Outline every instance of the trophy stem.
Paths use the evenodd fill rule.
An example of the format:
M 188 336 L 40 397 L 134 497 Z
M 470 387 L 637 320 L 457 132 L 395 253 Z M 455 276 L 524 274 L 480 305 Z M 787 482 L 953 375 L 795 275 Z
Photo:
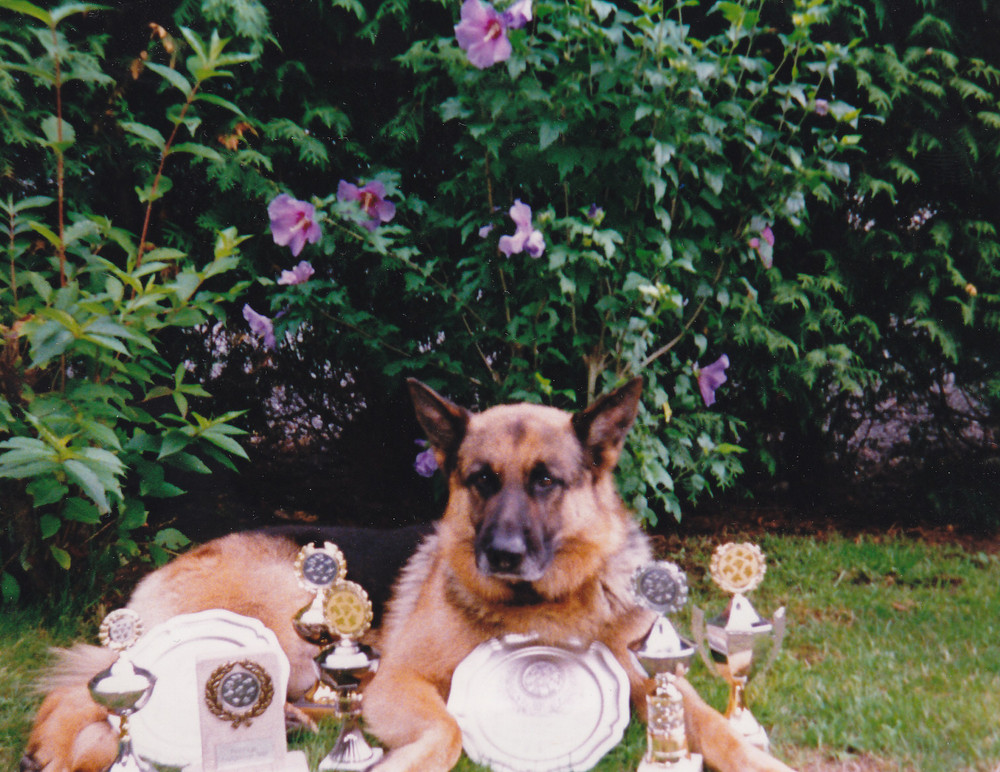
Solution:
M 120 716 L 120 732 L 119 753 L 109 772 L 156 772 L 153 766 L 139 757 L 134 751 L 128 727 L 128 714 Z
M 748 742 L 765 751 L 769 749 L 769 740 L 766 732 L 748 708 L 746 701 L 747 678 L 734 678 L 730 683 L 730 692 L 728 704 L 724 715 Z

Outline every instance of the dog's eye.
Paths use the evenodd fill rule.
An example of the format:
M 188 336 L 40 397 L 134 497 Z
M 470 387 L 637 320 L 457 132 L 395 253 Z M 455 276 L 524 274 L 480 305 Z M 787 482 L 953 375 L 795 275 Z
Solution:
M 489 498 L 499 491 L 500 487 L 500 482 L 498 477 L 494 471 L 487 467 L 474 472 L 467 480 L 467 485 L 472 488 L 483 498 Z
M 552 475 L 546 468 L 541 467 L 532 471 L 529 481 L 533 495 L 544 495 L 551 492 L 557 488 L 562 484 L 560 480 Z

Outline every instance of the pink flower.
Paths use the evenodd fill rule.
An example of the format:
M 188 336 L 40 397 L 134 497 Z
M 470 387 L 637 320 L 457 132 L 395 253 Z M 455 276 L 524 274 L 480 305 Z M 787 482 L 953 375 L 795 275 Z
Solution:
M 532 0 L 517 0 L 514 4 L 503 13 L 502 17 L 505 24 L 508 29 L 519 29 L 523 27 L 532 20 Z
M 308 261 L 302 260 L 291 270 L 283 270 L 277 282 L 280 285 L 296 285 L 306 282 L 316 272 Z
M 731 365 L 728 356 L 723 354 L 719 359 L 703 368 L 695 367 L 699 389 L 706 407 L 712 406 L 715 402 L 715 391 L 728 380 L 725 371 Z
M 749 242 L 750 247 L 757 251 L 765 268 L 772 268 L 773 260 L 773 247 L 775 243 L 775 238 L 773 232 L 770 227 L 765 225 L 759 234 L 761 238 L 755 237 L 751 238 Z
M 490 223 L 481 227 L 478 231 L 479 237 L 485 239 L 495 227 L 494 224 Z
M 814 103 L 814 110 L 817 115 L 822 116 L 826 116 L 829 111 L 829 104 L 828 100 L 824 99 L 816 99 Z
M 478 0 L 465 0 L 461 10 L 461 22 L 454 27 L 456 38 L 461 49 L 465 51 L 471 64 L 480 69 L 484 69 L 496 63 L 507 60 L 513 51 L 507 36 L 507 24 L 504 19 L 491 5 L 482 3 Z M 523 17 L 523 10 L 518 17 Z
M 545 246 L 544 238 L 541 232 L 532 228 L 532 215 L 530 207 L 524 204 L 519 199 L 514 202 L 509 213 L 516 226 L 515 234 L 502 236 L 499 241 L 499 249 L 507 256 L 526 250 L 531 257 L 536 258 L 543 253 Z
M 357 201 L 362 211 L 367 217 L 361 224 L 372 232 L 381 224 L 391 221 L 395 217 L 396 208 L 393 203 L 385 200 L 386 191 L 383 183 L 374 179 L 360 187 L 341 179 L 338 186 L 337 197 L 339 201 Z
M 254 311 L 249 304 L 245 304 L 243 308 L 243 317 L 248 322 L 251 332 L 256 335 L 263 338 L 264 346 L 269 349 L 274 348 L 276 342 L 274 333 L 272 320 Z
M 418 475 L 429 478 L 432 477 L 437 470 L 438 466 L 433 450 L 425 440 L 416 440 L 415 443 L 425 449 L 416 456 L 414 463 L 414 469 Z
M 271 230 L 274 242 L 280 246 L 290 246 L 293 256 L 298 256 L 307 242 L 316 244 L 322 236 L 320 227 L 316 220 L 315 208 L 312 204 L 292 198 L 289 194 L 280 194 L 269 203 L 268 208 Z

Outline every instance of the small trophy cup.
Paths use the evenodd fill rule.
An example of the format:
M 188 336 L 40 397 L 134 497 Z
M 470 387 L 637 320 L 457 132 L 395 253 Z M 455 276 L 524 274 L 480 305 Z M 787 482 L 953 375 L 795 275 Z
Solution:
M 766 568 L 764 556 L 757 546 L 749 543 L 729 543 L 718 546 L 713 555 L 709 569 L 713 580 L 723 591 L 733 594 L 724 613 L 706 623 L 703 612 L 694 606 L 692 616 L 692 631 L 706 665 L 725 679 L 729 685 L 730 692 L 725 715 L 734 726 L 748 741 L 764 750 L 768 749 L 769 742 L 766 732 L 748 708 L 745 691 L 750 678 L 770 666 L 781 647 L 785 631 L 785 608 L 780 608 L 769 622 L 760 617 L 744 594 L 756 588 L 763 579 Z
M 313 544 L 304 545 L 298 554 L 295 564 L 300 586 L 314 594 L 312 602 L 297 612 L 292 621 L 294 629 L 301 638 L 314 645 L 324 647 L 333 643 L 334 637 L 326 623 L 324 608 L 326 593 L 334 584 L 346 578 L 346 561 L 340 549 L 331 542 L 326 541 L 320 549 Z M 335 706 L 338 696 L 319 680 L 305 695 L 306 702 L 325 706 Z
M 336 642 L 317 657 L 322 683 L 336 695 L 336 711 L 343 722 L 334 747 L 319 765 L 318 770 L 366 770 L 382 757 L 383 749 L 370 747 L 359 728 L 362 710 L 362 690 L 375 674 L 380 660 L 370 647 L 359 643 L 358 639 L 369 629 L 373 618 L 371 602 L 363 588 L 356 583 L 340 579 L 324 592 L 323 614 L 326 626 Z
M 688 589 L 685 573 L 671 562 L 657 561 L 639 568 L 633 577 L 633 591 L 639 603 L 657 612 L 659 616 L 634 654 L 645 671 L 655 679 L 655 691 L 647 697 L 647 752 L 636 772 L 702 772 L 703 762 L 701 754 L 690 754 L 686 737 L 683 698 L 675 683 L 678 674 L 682 675 L 687 671 L 694 653 L 694 646 L 680 638 L 665 615 L 680 611 L 686 601 Z
M 94 701 L 106 708 L 109 712 L 119 718 L 120 734 L 119 754 L 108 772 L 155 772 L 155 768 L 136 754 L 132 745 L 128 727 L 129 716 L 142 708 L 149 700 L 156 680 L 152 673 L 145 669 L 134 666 L 125 653 L 136 641 L 142 633 L 141 621 L 137 613 L 128 609 L 118 609 L 105 617 L 100 628 L 100 640 L 103 645 L 119 653 L 118 659 L 108 668 L 95 675 L 87 685 Z

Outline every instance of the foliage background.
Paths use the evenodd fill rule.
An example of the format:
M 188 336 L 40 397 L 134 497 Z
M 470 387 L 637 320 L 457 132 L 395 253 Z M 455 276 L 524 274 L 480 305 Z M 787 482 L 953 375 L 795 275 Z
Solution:
M 878 473 L 911 459 L 921 485 L 890 493 L 906 507 L 929 500 L 944 519 L 994 525 L 993 488 L 968 481 L 995 481 L 997 243 L 998 64 L 985 1 L 611 4 L 537 2 L 533 25 L 515 33 L 512 60 L 480 73 L 452 40 L 458 3 L 265 2 L 238 0 L 119 2 L 102 7 L 64 6 L 62 103 L 76 142 L 62 149 L 43 129 L 53 112 L 53 84 L 23 66 L 52 67 L 46 24 L 22 2 L 0 1 L 0 101 L 6 128 L 0 141 L 0 184 L 9 222 L 0 423 L 10 453 L 26 440 L 55 467 L 35 468 L 1 455 L 4 595 L 12 598 L 26 581 L 44 587 L 67 566 L 115 568 L 123 559 L 161 560 L 184 542 L 156 498 L 204 486 L 191 473 L 222 473 L 237 425 L 250 430 L 253 458 L 295 450 L 341 458 L 353 485 L 400 503 L 430 491 L 410 470 L 417 430 L 406 411 L 401 378 L 413 373 L 467 405 L 529 397 L 572 408 L 632 373 L 647 378 L 644 410 L 622 471 L 622 490 L 647 522 L 677 517 L 695 501 L 739 484 L 760 492 L 780 483 L 811 504 L 825 476 Z M 81 339 L 46 357 L 39 319 L 67 327 L 51 309 L 98 316 L 131 331 L 136 323 L 107 290 L 105 256 L 122 272 L 135 271 L 147 209 L 151 215 L 146 241 L 172 259 L 152 274 L 159 306 L 142 328 L 155 349 L 119 333 L 120 350 Z M 281 191 L 317 200 L 326 217 L 324 242 L 306 252 L 318 275 L 306 285 L 279 290 L 272 281 L 293 259 L 267 237 L 266 203 Z M 215 65 L 230 75 L 208 80 L 195 122 L 177 119 L 182 93 L 165 70 L 196 78 L 185 62 L 193 47 L 181 27 L 201 41 L 218 31 L 239 59 Z M 351 212 L 332 198 L 337 182 L 377 176 L 387 181 L 398 217 L 371 237 L 351 226 Z M 505 212 L 516 197 L 530 204 L 548 245 L 542 259 L 497 254 L 494 240 L 513 228 Z M 88 221 L 69 257 L 71 291 L 46 293 L 40 279 L 57 288 L 59 240 L 51 204 L 61 156 L 69 223 Z M 729 379 L 710 410 L 698 397 L 694 367 L 729 355 Z M 239 312 L 244 302 L 276 315 L 281 346 L 268 352 L 248 333 Z M 173 184 L 149 205 L 141 192 L 157 175 L 162 139 L 178 124 L 191 152 L 169 156 L 163 172 Z M 93 496 L 67 470 L 59 447 L 98 458 Z M 749 240 L 766 224 L 774 229 L 773 267 L 767 268 Z M 195 296 L 182 297 L 184 283 L 213 264 L 226 266 Z M 288 491 L 318 471 L 298 453 Z M 244 465 L 241 485 L 259 494 L 273 486 Z M 194 412 L 219 430 L 207 440 Z M 367 518 L 359 508 L 329 518 Z

